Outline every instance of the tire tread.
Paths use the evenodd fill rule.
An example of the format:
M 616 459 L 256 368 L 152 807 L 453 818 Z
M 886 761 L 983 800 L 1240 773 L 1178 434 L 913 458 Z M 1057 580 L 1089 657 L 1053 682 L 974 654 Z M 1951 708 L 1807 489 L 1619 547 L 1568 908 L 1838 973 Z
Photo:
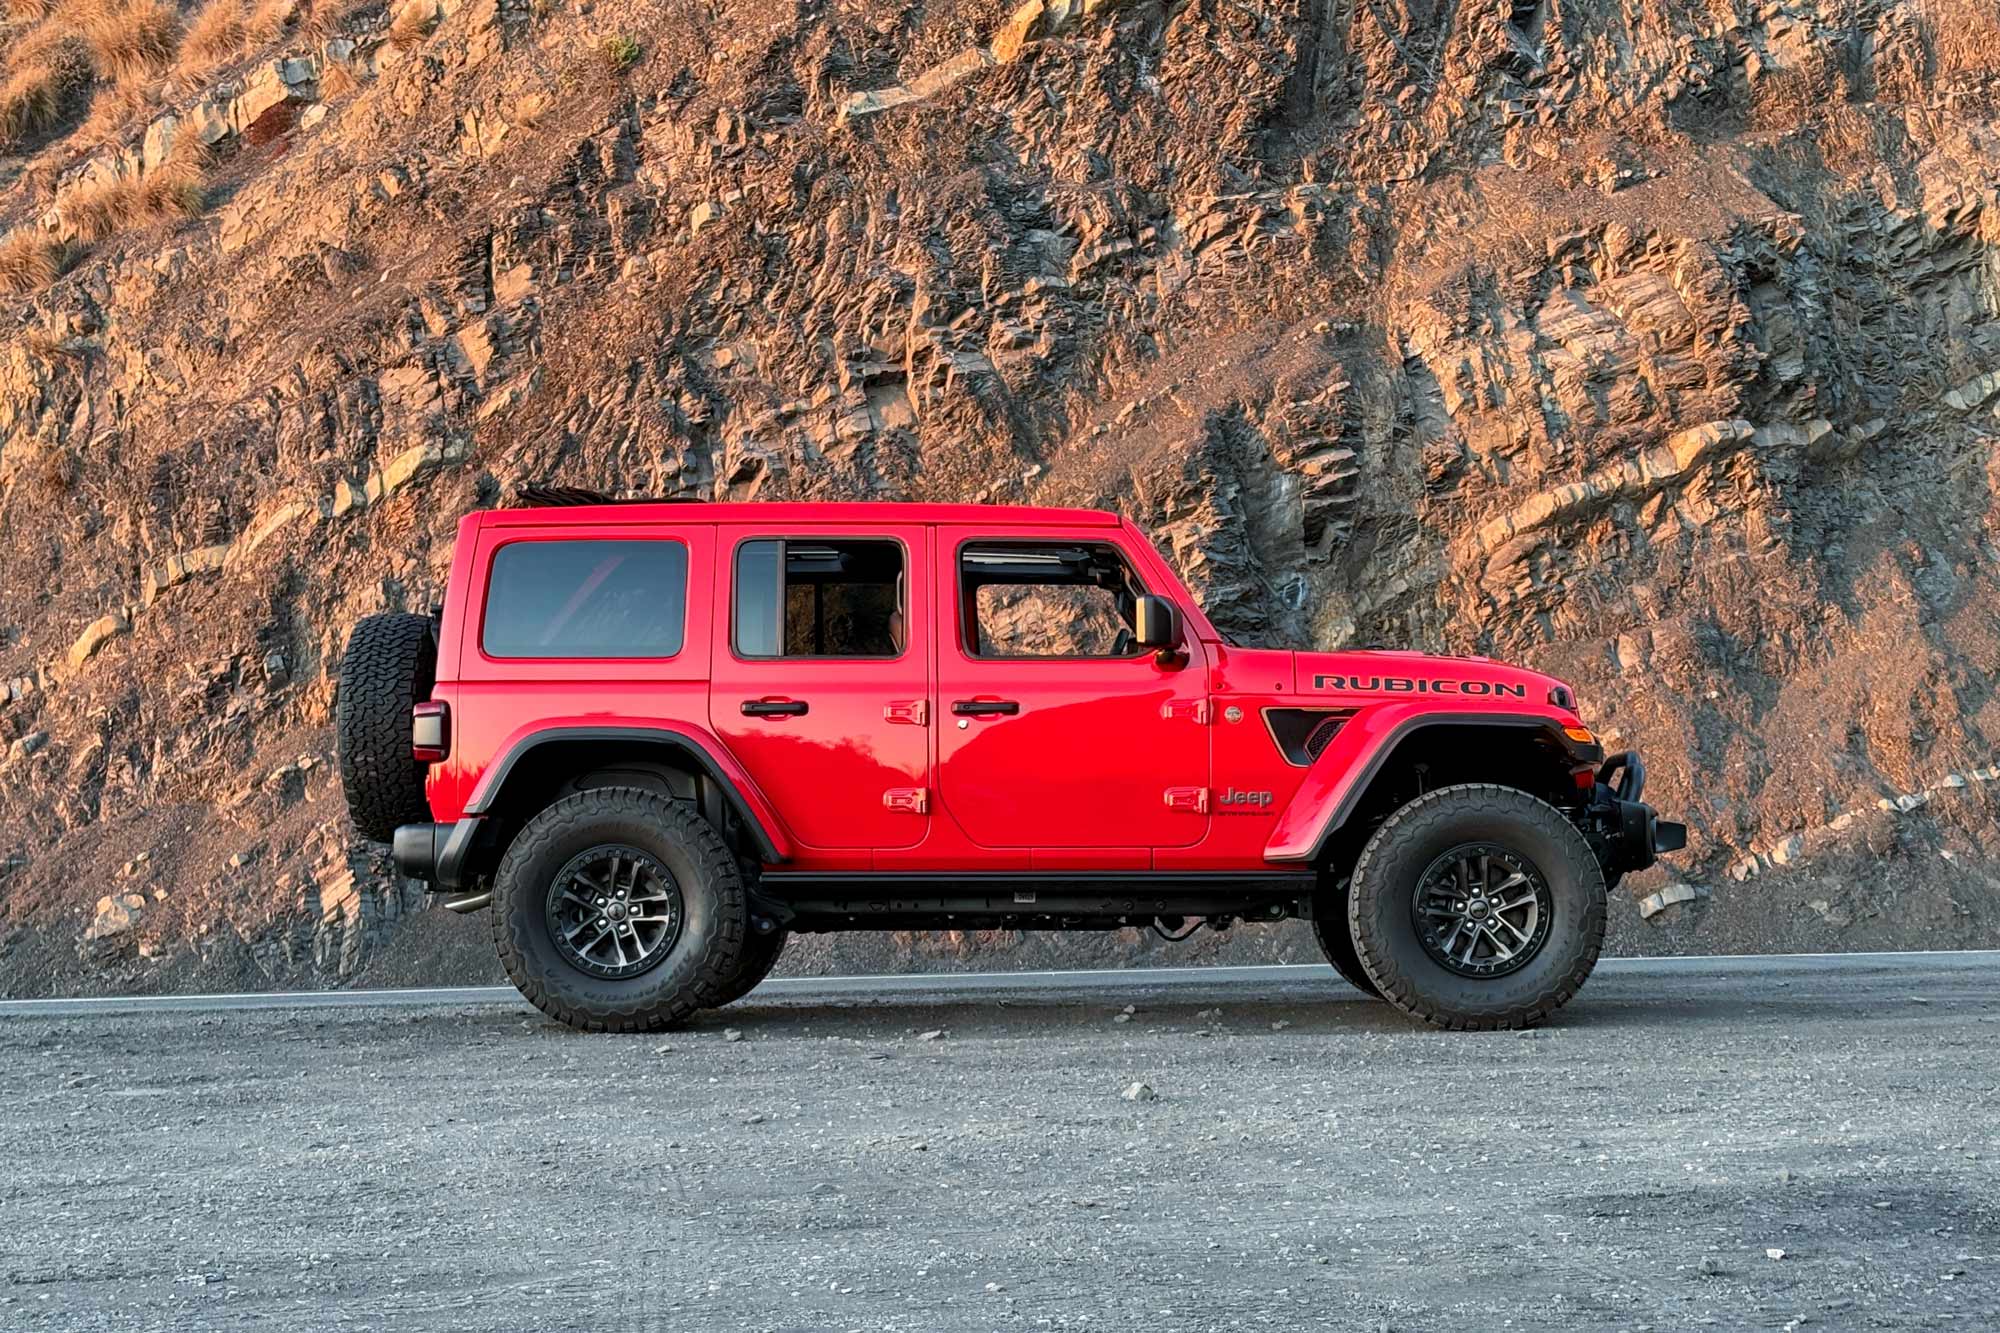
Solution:
M 1368 840 L 1356 862 L 1350 882 L 1349 915 L 1357 955 L 1382 997 L 1402 1012 L 1433 1026 L 1452 1031 L 1482 1031 L 1529 1027 L 1539 1023 L 1574 997 L 1594 968 L 1602 949 L 1606 910 L 1602 871 L 1588 844 L 1557 809 L 1524 791 L 1498 784 L 1455 784 L 1424 794 L 1394 812 Z M 1468 1018 L 1426 998 L 1414 982 L 1394 967 L 1363 924 L 1362 904 L 1374 893 L 1373 869 L 1393 839 L 1412 837 L 1424 822 L 1458 821 L 1481 815 L 1514 815 L 1555 821 L 1568 836 L 1559 838 L 1570 864 L 1565 868 L 1596 891 L 1590 893 L 1585 923 L 1586 948 L 1577 961 L 1538 1001 Z
M 502 965 L 526 999 L 545 1014 L 569 1026 L 589 1032 L 634 1033 L 658 1031 L 678 1025 L 703 1008 L 713 1005 L 737 970 L 748 925 L 746 897 L 736 860 L 713 826 L 675 800 L 636 788 L 592 788 L 557 800 L 530 821 L 508 847 L 495 878 L 495 901 L 491 912 L 494 940 Z M 576 829 L 578 821 L 634 819 L 657 824 L 666 836 L 682 844 L 717 899 L 717 929 L 709 934 L 690 983 L 664 995 L 650 994 L 630 1004 L 585 1009 L 550 986 L 540 974 L 525 965 L 530 945 L 525 933 L 540 920 L 539 910 L 524 921 L 511 908 L 511 895 L 535 887 L 518 884 L 521 866 Z M 694 886 L 682 885 L 684 896 Z
M 341 661 L 336 716 L 337 754 L 342 785 L 352 822 L 364 839 L 388 842 L 399 825 L 429 821 L 430 813 L 425 788 L 426 768 L 412 757 L 410 747 L 411 708 L 419 695 L 428 696 L 435 673 L 435 633 L 429 618 L 409 614 L 381 614 L 363 618 L 353 629 Z

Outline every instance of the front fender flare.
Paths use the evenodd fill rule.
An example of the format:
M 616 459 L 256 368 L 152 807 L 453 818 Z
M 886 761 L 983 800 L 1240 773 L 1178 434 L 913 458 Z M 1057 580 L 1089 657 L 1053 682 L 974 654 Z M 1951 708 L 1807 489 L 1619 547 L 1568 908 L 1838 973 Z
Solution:
M 1578 767 L 1594 767 L 1602 758 L 1601 746 L 1576 741 L 1565 733 L 1566 719 L 1557 715 L 1496 708 L 1460 708 L 1444 713 L 1425 703 L 1408 703 L 1365 708 L 1349 721 L 1310 768 L 1290 803 L 1280 815 L 1263 853 L 1269 863 L 1316 862 L 1361 802 L 1386 760 L 1407 737 L 1426 728 L 1462 726 L 1499 726 L 1533 728 L 1551 733 Z

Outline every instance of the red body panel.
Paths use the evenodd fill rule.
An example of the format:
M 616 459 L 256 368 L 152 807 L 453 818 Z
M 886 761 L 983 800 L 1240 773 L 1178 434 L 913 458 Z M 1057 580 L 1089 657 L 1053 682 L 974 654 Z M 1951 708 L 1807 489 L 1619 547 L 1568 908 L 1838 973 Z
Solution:
M 1328 817 L 1411 722 L 1438 715 L 1547 719 L 1562 727 L 1581 725 L 1554 679 L 1491 661 L 1388 652 L 1310 654 L 1227 646 L 1145 536 L 1116 516 L 1092 511 L 932 505 L 602 505 L 471 514 L 461 525 L 440 634 L 437 697 L 451 708 L 451 754 L 429 774 L 430 805 L 440 822 L 462 818 L 505 755 L 545 730 L 626 727 L 671 732 L 707 752 L 790 870 L 1255 870 L 1311 858 Z M 687 615 L 680 652 L 657 659 L 491 659 L 480 648 L 488 566 L 502 544 L 566 537 L 680 541 L 688 551 Z M 1077 537 L 1118 545 L 1147 589 L 1180 608 L 1183 658 L 975 658 L 961 640 L 957 558 L 966 539 Z M 892 659 L 742 659 L 730 643 L 732 552 L 744 538 L 834 536 L 893 538 L 908 553 L 904 651 Z M 1265 718 L 1271 708 L 1351 710 L 1353 715 L 1309 767 L 1288 761 Z M 805 701 L 803 716 L 744 716 L 743 701 Z M 1013 715 L 959 717 L 951 710 L 960 699 L 1016 703 Z
M 976 658 L 961 637 L 956 571 L 959 548 L 968 540 L 995 537 L 996 525 L 937 528 L 933 585 L 938 591 L 938 783 L 941 807 L 973 843 L 991 848 L 1036 848 L 1036 862 L 1066 861 L 1071 869 L 1097 863 L 1090 854 L 1124 847 L 1121 859 L 1132 860 L 1132 849 L 1183 847 L 1201 842 L 1208 825 L 1207 808 L 1175 808 L 1165 800 L 1168 789 L 1207 787 L 1209 770 L 1208 738 L 1194 706 L 1203 703 L 1204 645 L 1191 643 L 1189 661 L 1163 668 L 1148 653 L 1129 658 Z M 958 701 L 1000 701 L 1017 705 L 1015 715 L 958 717 L 951 711 Z M 1063 529 L 1024 524 L 1008 526 L 997 534 L 1031 540 L 1063 537 Z M 1171 596 L 1179 590 L 1142 569 L 1150 593 Z
M 744 539 L 785 538 L 885 537 L 901 542 L 905 551 L 910 606 L 928 607 L 929 586 L 924 574 L 929 530 L 919 523 L 877 523 L 868 525 L 772 524 L 726 532 L 716 554 L 710 613 L 713 647 L 709 707 L 712 729 L 781 812 L 800 845 L 800 854 L 910 847 L 922 841 L 928 820 L 921 810 L 931 762 L 928 728 L 914 723 L 918 703 L 928 716 L 931 678 L 929 616 L 907 616 L 904 651 L 897 659 L 743 659 L 730 644 L 730 582 L 735 547 Z M 803 702 L 810 710 L 801 716 L 744 716 L 745 701 Z

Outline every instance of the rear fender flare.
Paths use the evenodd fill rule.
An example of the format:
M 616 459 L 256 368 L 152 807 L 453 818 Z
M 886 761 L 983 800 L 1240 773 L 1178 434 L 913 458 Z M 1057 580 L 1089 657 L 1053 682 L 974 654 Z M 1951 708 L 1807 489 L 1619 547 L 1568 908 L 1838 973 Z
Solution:
M 483 817 L 497 804 L 510 775 L 537 752 L 561 744 L 621 742 L 632 743 L 691 762 L 715 783 L 756 844 L 761 861 L 775 865 L 792 859 L 791 842 L 774 810 L 749 775 L 712 736 L 695 729 L 660 723 L 620 723 L 548 726 L 509 738 L 499 758 L 483 772 L 463 809 L 467 819 Z
M 1422 704 L 1378 706 L 1357 714 L 1314 763 L 1274 828 L 1263 855 L 1271 863 L 1316 862 L 1365 797 L 1386 761 L 1406 739 L 1422 730 L 1463 726 L 1527 728 L 1549 732 L 1578 766 L 1594 766 L 1603 759 L 1600 745 L 1577 742 L 1563 731 L 1569 720 L 1560 716 L 1495 709 L 1439 712 Z

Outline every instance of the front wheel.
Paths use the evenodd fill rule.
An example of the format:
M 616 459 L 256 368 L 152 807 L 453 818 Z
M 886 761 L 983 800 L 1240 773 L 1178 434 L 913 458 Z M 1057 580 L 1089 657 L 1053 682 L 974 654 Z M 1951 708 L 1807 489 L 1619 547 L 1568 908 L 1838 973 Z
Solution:
M 1363 967 L 1355 947 L 1349 920 L 1349 886 L 1343 882 L 1321 894 L 1314 908 L 1313 930 L 1326 958 L 1343 980 L 1371 998 L 1380 998 L 1380 992 Z
M 1530 1027 L 1571 999 L 1587 978 L 1601 952 L 1606 918 L 1604 877 L 1586 840 L 1560 811 L 1524 792 L 1495 785 L 1465 783 L 1430 792 L 1396 811 L 1372 836 L 1357 860 L 1351 881 L 1348 919 L 1360 963 L 1383 997 L 1406 1013 L 1439 1027 L 1466 1030 Z
M 788 941 L 789 933 L 780 928 L 764 934 L 753 932 L 747 937 L 739 964 L 711 1004 L 715 1007 L 722 1007 L 746 996 L 766 979 L 777 963 Z
M 634 1032 L 664 1029 L 717 1002 L 740 967 L 748 921 L 746 897 L 736 862 L 712 826 L 684 804 L 662 794 L 630 788 L 594 788 L 561 798 L 532 818 L 510 845 L 495 876 L 493 926 L 500 962 L 525 997 L 551 1017 L 584 1030 Z

